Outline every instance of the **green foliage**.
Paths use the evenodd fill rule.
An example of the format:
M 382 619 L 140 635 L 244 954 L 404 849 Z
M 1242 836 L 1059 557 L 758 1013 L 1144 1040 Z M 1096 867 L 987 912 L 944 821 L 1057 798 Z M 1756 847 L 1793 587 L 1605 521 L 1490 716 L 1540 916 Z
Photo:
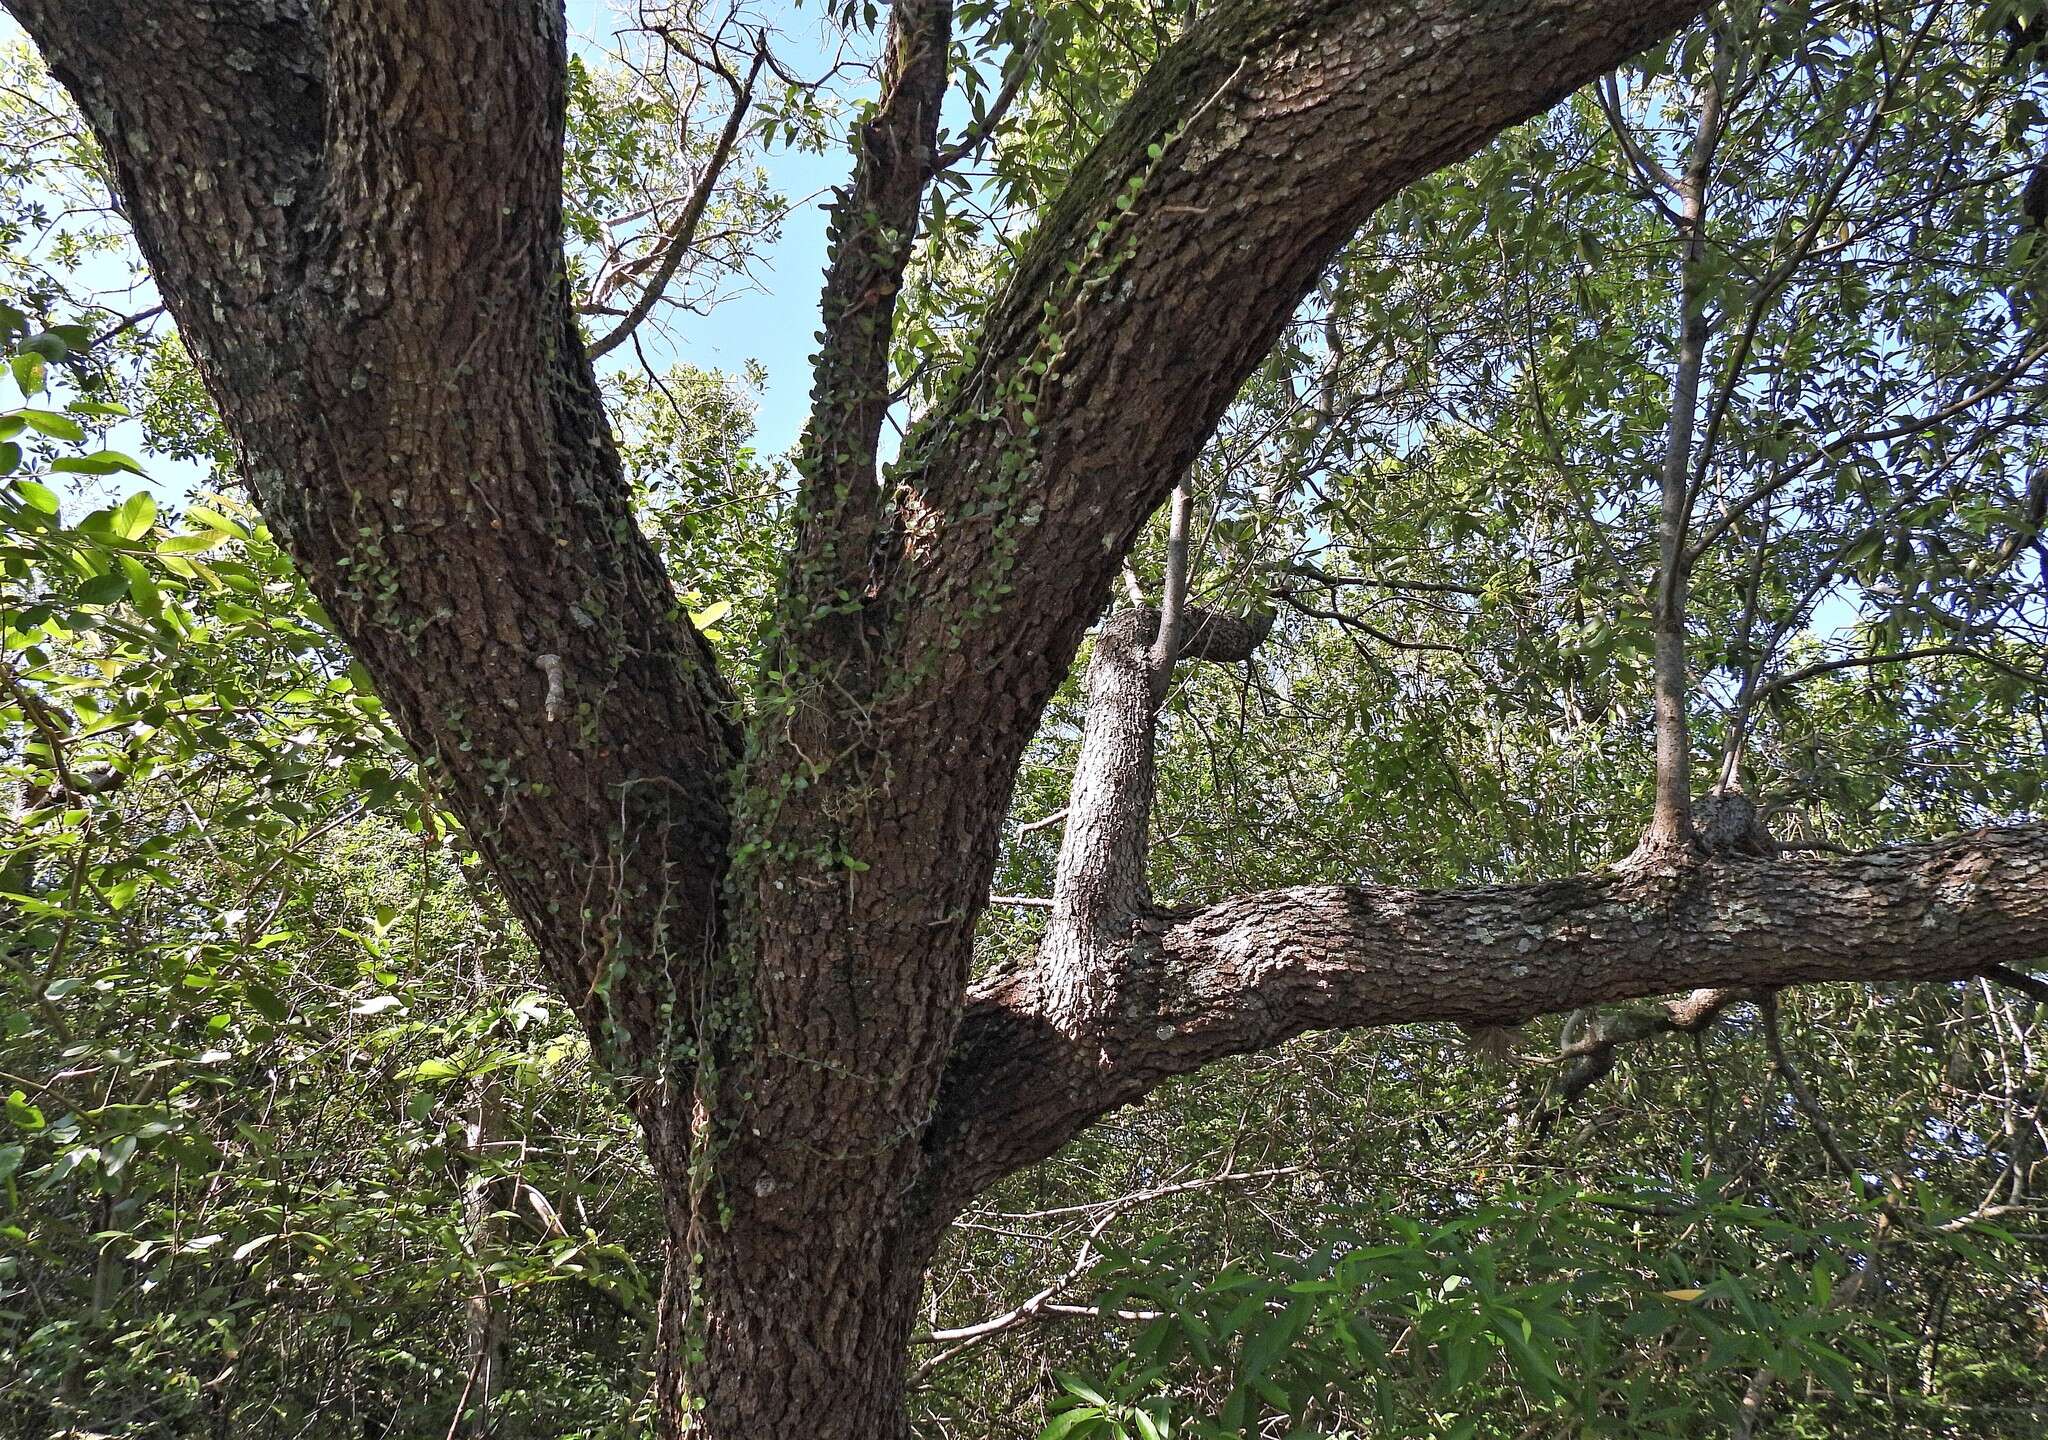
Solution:
M 103 304 L 142 278 L 83 132 L 22 49 L 0 59 L 0 300 L 14 404 L 0 430 L 0 1086 L 0 1431 L 19 1433 L 446 1436 L 461 1411 L 505 1437 L 641 1434 L 662 1222 L 633 1130 L 458 828 L 239 485 L 198 372 L 147 302 Z M 2025 1224 L 2043 1180 L 2037 1007 L 1976 986 L 1896 995 L 1827 988 L 1781 1002 L 1823 1116 L 1869 1171 L 1841 1176 L 1741 1010 L 1705 1037 L 1643 1046 L 1571 1106 L 1557 1084 L 1570 1021 L 1532 1024 L 1498 1063 L 1433 1030 L 1307 1040 L 1191 1078 L 1104 1125 L 963 1217 L 930 1285 L 933 1330 L 1004 1314 L 1085 1258 L 1051 1309 L 958 1353 L 921 1348 L 920 1425 L 930 1435 L 1719 1435 L 1762 1373 L 1779 1434 L 2038 1435 L 2044 1246 Z M 1199 603 L 1283 617 L 1253 666 L 1182 668 L 1161 729 L 1153 893 L 1164 904 L 1322 880 L 1432 885 L 1556 876 L 1625 854 L 1646 811 L 1654 468 L 1669 421 L 1676 246 L 1601 107 L 1584 95 L 1390 203 L 1326 278 L 1197 465 Z M 1791 843 L 1856 846 L 2040 813 L 2048 723 L 2042 704 L 2040 252 L 2019 201 L 2048 129 L 2040 57 L 2001 28 L 2039 6 L 1731 6 L 1748 73 L 1717 162 L 1707 270 L 1718 419 L 1697 479 L 1690 629 L 1697 766 L 1741 780 Z M 973 159 L 935 184 L 894 341 L 913 416 L 971 345 L 1027 228 L 1189 13 L 1185 5 L 1012 6 L 960 6 L 958 141 L 1027 65 L 1015 105 Z M 790 524 L 788 471 L 752 448 L 751 377 L 645 363 L 604 376 L 641 512 L 678 592 L 743 683 L 756 672 Z M 717 134 L 651 47 L 637 76 L 587 57 L 570 74 L 567 252 L 593 332 L 623 308 Z M 698 307 L 739 281 L 782 212 L 760 163 L 769 141 L 823 149 L 836 122 L 831 94 L 774 82 L 675 295 Z M 1621 77 L 1617 121 L 1665 164 L 1679 156 L 1711 57 L 1701 29 Z M 1031 827 L 1063 807 L 1083 713 L 1072 691 L 1055 702 L 1016 785 L 1014 820 Z M 1013 830 L 995 890 L 1049 895 L 1061 829 Z M 981 933 L 985 972 L 1028 955 L 1043 912 L 998 906 Z M 1163 544 L 1141 537 L 1132 575 L 1156 595 Z M 1947 1228 L 1994 1194 L 2012 1229 Z
M 359 668 L 239 487 L 218 421 L 177 339 L 107 319 L 74 266 L 103 264 L 103 250 L 81 238 L 31 250 L 94 157 L 30 148 L 53 91 L 15 51 L 7 154 L 38 156 L 15 174 L 0 323 L 19 402 L 0 423 L 0 1098 L 0 1433 L 137 1437 L 211 1433 L 446 1435 L 463 1393 L 499 1435 L 625 1436 L 645 1431 L 645 1344 L 659 1272 L 660 1224 L 635 1130 L 591 1072 L 587 1043 L 560 1000 L 541 996 L 534 958 Z M 740 436 L 718 456 L 648 477 L 681 578 L 713 598 L 736 561 L 688 520 L 708 508 L 729 537 L 760 493 L 742 404 L 720 378 L 616 381 L 656 433 L 693 448 L 710 432 Z M 101 439 L 137 429 L 153 461 L 147 468 Z M 88 207 L 65 219 L 83 237 L 101 234 Z M 488 1400 L 472 1371 L 489 1351 Z
M 1788 1382 L 1810 1374 L 1841 1395 L 1853 1391 L 1853 1371 L 1879 1353 L 1827 1299 L 1842 1278 L 1828 1243 L 1853 1245 L 1868 1235 L 1844 1220 L 1827 1235 L 1798 1230 L 1758 1207 L 1726 1199 L 1685 1207 L 1685 1252 L 1660 1251 L 1633 1213 L 1671 1214 L 1670 1194 L 1588 1195 L 1510 1190 L 1430 1227 L 1376 1205 L 1319 1216 L 1313 1253 L 1265 1252 L 1210 1276 L 1159 1242 L 1106 1258 L 1095 1277 L 1105 1310 L 1150 1316 L 1101 1390 L 1069 1378 L 1044 1436 L 1111 1437 L 1414 1434 L 1472 1437 L 1546 1432 L 1587 1436 L 1686 1436 L 1733 1423 L 1751 1374 L 1766 1365 Z M 1785 1252 L 1797 1257 L 1764 1271 L 1740 1257 Z
M 1760 1434 L 2031 1434 L 2040 1423 L 2026 1371 L 2043 1258 L 2031 1237 L 1956 1238 L 1943 1224 L 2038 1183 L 2036 1007 L 1971 988 L 1880 998 L 1831 989 L 1781 1000 L 1827 1121 L 1884 1181 L 1900 1219 L 1875 1282 L 1851 1305 L 1831 1298 L 1870 1253 L 1870 1188 L 1837 1175 L 1743 1015 L 1700 1042 L 1645 1045 L 1573 1105 L 1557 1099 L 1565 1025 L 1537 1024 L 1507 1042 L 1506 1064 L 1472 1062 L 1448 1033 L 1310 1041 L 1185 1082 L 971 1212 L 935 1283 L 937 1331 L 1002 1313 L 1070 1264 L 1086 1218 L 1119 1215 L 1126 1263 L 1060 1289 L 1061 1317 L 932 1356 L 924 1423 L 943 1435 L 1074 1433 L 1450 1434 L 1719 1433 L 1765 1365 Z M 1563 875 L 1626 855 L 1648 813 L 1656 477 L 1671 415 L 1677 243 L 1594 98 L 1586 94 L 1401 195 L 1371 221 L 1245 391 L 1197 467 L 1195 597 L 1226 609 L 1277 600 L 1281 625 L 1252 667 L 1183 666 L 1162 722 L 1151 888 L 1168 905 L 1315 881 L 1451 885 Z M 1696 774 L 1703 789 L 1729 775 L 1766 806 L 1780 841 L 1852 848 L 2040 814 L 2048 730 L 2039 663 L 2048 629 L 2039 523 L 2041 332 L 2020 193 L 2042 146 L 2040 75 L 1985 6 L 1732 7 L 1748 74 L 1719 149 L 1709 211 L 1709 455 L 1696 461 L 1689 633 Z M 1358 1352 L 1306 1319 L 1259 1386 L 1235 1380 L 1254 1336 L 1293 1323 L 1284 1290 L 1346 1247 L 1399 1246 L 1404 1310 L 1367 1308 Z M 1083 714 L 1070 688 L 1032 746 L 995 890 L 1049 895 L 1067 786 Z M 1620 77 L 1621 120 L 1666 167 L 1680 164 L 1710 56 L 1704 28 Z M 999 906 L 984 925 L 983 963 L 998 970 L 1030 955 L 1042 913 Z M 1534 1320 L 1527 1338 L 1572 1385 L 1530 1376 L 1477 1297 L 1506 1294 Z M 1652 1191 L 1669 1212 L 1634 1216 L 1625 1245 L 1583 1197 Z M 1377 1360 L 1427 1301 L 1464 1337 Z M 1186 1197 L 1128 1199 L 1265 1166 L 1303 1173 Z M 1598 1253 L 1612 1287 L 1588 1288 L 1543 1257 Z M 1133 556 L 1140 588 L 1155 595 L 1163 556 L 1157 527 Z M 1481 1280 L 1450 1310 L 1433 1288 L 1453 1273 Z
M 614 1382 L 635 1366 L 650 1301 L 646 1194 L 590 1186 L 593 1174 L 641 1165 L 629 1128 L 590 1083 L 585 1042 L 559 1005 L 534 994 L 532 960 L 393 736 L 386 716 L 262 524 L 238 502 L 213 495 L 168 514 L 146 490 L 69 517 L 56 485 L 69 475 L 92 487 L 137 468 L 114 451 L 82 451 L 83 430 L 120 417 L 95 401 L 44 409 L 47 366 L 17 365 L 36 404 L 0 418 L 26 445 L 0 501 L 0 570 L 10 594 L 0 638 L 0 723 L 21 742 L 0 774 L 22 797 L 0 839 L 0 952 L 6 983 L 0 1344 L 10 1376 L 0 1422 L 10 1433 L 176 1434 L 198 1424 L 303 1429 L 334 1404 L 376 1415 L 388 1434 L 444 1428 L 457 1342 L 475 1297 L 581 1335 L 581 1351 L 552 1344 L 536 1387 L 503 1386 L 495 1413 L 533 1433 L 627 1433 L 637 1399 Z M 50 359 L 47 341 L 30 336 L 17 355 Z

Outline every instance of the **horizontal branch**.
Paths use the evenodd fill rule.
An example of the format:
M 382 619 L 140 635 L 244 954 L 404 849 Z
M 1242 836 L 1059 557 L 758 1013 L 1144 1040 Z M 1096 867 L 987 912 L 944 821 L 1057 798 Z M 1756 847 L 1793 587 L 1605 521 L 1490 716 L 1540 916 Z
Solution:
M 1887 653 L 1852 655 L 1813 663 L 1770 680 L 1756 690 L 1754 700 L 1760 701 L 1809 679 L 1851 668 L 1878 667 L 1931 658 L 1955 658 L 1972 660 L 2019 679 L 2033 683 L 2048 683 L 2048 675 L 2028 670 L 1991 653 L 1967 646 L 1941 645 L 1914 647 Z
M 1258 1052 L 1308 1031 L 1444 1021 L 1498 1027 L 1573 1008 L 1704 989 L 1766 990 L 1815 981 L 1949 981 L 2048 959 L 2048 825 L 1989 830 L 1846 858 L 1714 861 L 1671 873 L 1619 869 L 1540 884 L 1434 891 L 1358 886 L 1301 887 L 1237 897 L 1189 914 L 1156 914 L 1138 925 L 1118 1011 L 1078 1045 L 1037 1013 L 1032 971 L 999 977 L 973 998 L 944 1099 L 942 1123 L 970 1185 L 1043 1158 L 1098 1115 L 1139 1098 L 1161 1082 L 1229 1056 Z

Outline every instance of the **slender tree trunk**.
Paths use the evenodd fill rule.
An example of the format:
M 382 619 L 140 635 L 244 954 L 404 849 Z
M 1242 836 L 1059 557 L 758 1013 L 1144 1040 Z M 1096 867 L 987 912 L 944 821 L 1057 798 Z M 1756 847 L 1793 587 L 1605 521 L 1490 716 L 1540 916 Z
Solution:
M 506 1185 L 487 1173 L 488 1148 L 499 1140 L 502 1129 L 501 1107 L 494 1079 L 486 1076 L 478 1085 L 475 1118 L 468 1128 L 468 1145 L 477 1158 L 465 1178 L 464 1207 L 468 1246 L 479 1271 L 475 1289 L 465 1304 L 462 1346 L 464 1389 L 459 1400 L 459 1434 L 480 1440 L 491 1434 L 491 1411 L 503 1381 L 506 1317 L 489 1269 L 502 1238 L 500 1212 L 507 1205 Z
M 1653 626 L 1655 793 L 1652 819 L 1640 852 L 1645 856 L 1691 855 L 1696 849 L 1693 824 L 1689 688 L 1686 654 L 1687 567 L 1685 558 L 1690 516 L 1691 461 L 1708 332 L 1704 296 L 1707 195 L 1722 127 L 1723 88 L 1729 63 L 1726 45 L 1718 43 L 1715 65 L 1703 94 L 1689 162 L 1678 183 L 1680 252 L 1678 346 L 1664 456 L 1659 477 L 1658 567 Z
M 506 1126 L 499 1076 L 489 1073 L 476 1080 L 474 1117 L 467 1130 L 467 1157 L 463 1169 L 463 1204 L 468 1247 L 477 1271 L 476 1288 L 466 1302 L 463 1329 L 464 1391 L 458 1402 L 458 1433 L 475 1440 L 490 1436 L 493 1404 L 503 1385 L 508 1318 L 490 1267 L 502 1241 L 503 1213 L 516 1202 L 515 1183 L 492 1173 L 493 1149 L 504 1142 Z M 509 919 L 489 895 L 472 891 L 490 933 L 489 958 L 499 960 L 507 949 Z M 473 955 L 473 1003 L 482 1006 L 488 1000 L 490 979 L 484 948 Z

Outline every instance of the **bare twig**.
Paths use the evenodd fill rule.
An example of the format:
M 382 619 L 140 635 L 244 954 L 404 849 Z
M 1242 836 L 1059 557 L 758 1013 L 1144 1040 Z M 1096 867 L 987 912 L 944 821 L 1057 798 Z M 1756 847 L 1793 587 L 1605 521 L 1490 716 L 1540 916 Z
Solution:
M 1033 71 L 1050 32 L 1049 25 L 1042 20 L 1035 24 L 1016 53 L 1009 72 L 996 96 L 979 123 L 972 125 L 960 141 L 940 152 L 934 161 L 934 173 L 943 172 L 980 149 L 992 136 Z
M 622 344 L 651 313 L 694 246 L 696 231 L 728 163 L 753 98 L 755 83 L 765 62 L 766 43 L 757 43 L 752 64 L 743 81 L 734 81 L 734 104 L 711 155 L 674 226 L 659 241 L 660 263 L 620 323 L 587 349 L 594 361 Z

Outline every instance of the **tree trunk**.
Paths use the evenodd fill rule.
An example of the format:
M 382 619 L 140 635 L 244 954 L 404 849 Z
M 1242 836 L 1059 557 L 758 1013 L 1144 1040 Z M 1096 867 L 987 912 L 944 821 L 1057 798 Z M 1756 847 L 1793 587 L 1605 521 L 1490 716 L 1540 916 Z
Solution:
M 896 1440 L 906 1434 L 905 1359 L 936 1230 L 905 1215 L 863 1165 L 837 1174 L 849 1205 L 794 1216 L 776 1207 L 777 1197 L 728 1192 L 733 1213 L 710 1225 L 685 1186 L 667 1191 L 671 1217 L 667 1280 L 660 1320 L 658 1403 L 663 1434 L 731 1438 L 797 1434 L 822 1440 Z
M 1638 855 L 1645 860 L 1689 856 L 1698 850 L 1692 815 L 1691 749 L 1686 635 L 1689 577 L 1686 553 L 1690 522 L 1693 443 L 1708 335 L 1705 284 L 1707 198 L 1722 127 L 1723 91 L 1730 61 L 1728 48 L 1717 36 L 1714 67 L 1701 95 L 1689 162 L 1678 182 L 1678 334 L 1665 452 L 1659 475 L 1658 565 L 1653 612 L 1655 787 L 1652 818 Z
M 839 217 L 795 547 L 747 727 L 642 534 L 568 303 L 560 232 L 565 36 L 554 0 L 7 0 L 91 121 L 154 275 L 236 443 L 256 496 L 486 860 L 648 1137 L 670 1230 L 655 1364 L 665 1433 L 898 1440 L 905 1432 L 903 1363 L 924 1269 L 946 1221 L 971 1196 L 1170 1076 L 1316 1028 L 1448 1019 L 1480 1024 L 1707 984 L 1756 987 L 1830 978 L 1946 979 L 2035 958 L 2048 943 L 2048 835 L 1997 831 L 1837 864 L 1733 862 L 1445 894 L 1327 885 L 1230 899 L 1184 914 L 1147 902 L 1142 861 L 1159 646 L 1179 653 L 1249 654 L 1251 630 L 1114 619 L 1106 631 L 1052 942 L 1037 964 L 968 990 L 974 937 L 1019 761 L 1129 546 L 1317 277 L 1375 206 L 1699 13 L 1702 0 L 1229 0 L 1189 22 L 1025 242 L 971 356 L 880 485 L 873 462 L 886 385 L 891 305 L 922 205 L 953 39 L 946 0 L 903 0 L 891 12 L 883 99 L 857 127 L 855 183 Z

